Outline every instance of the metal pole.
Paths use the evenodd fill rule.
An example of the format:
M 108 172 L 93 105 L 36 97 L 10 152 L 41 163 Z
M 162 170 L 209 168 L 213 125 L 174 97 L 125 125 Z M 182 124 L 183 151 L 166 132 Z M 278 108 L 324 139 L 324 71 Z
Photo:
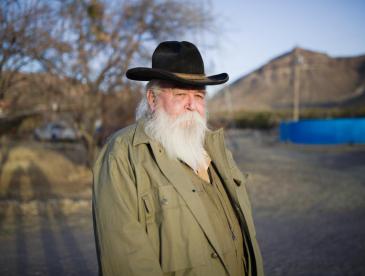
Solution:
M 294 51 L 294 60 L 293 64 L 294 68 L 293 91 L 293 119 L 294 121 L 298 121 L 300 117 L 300 66 L 303 62 L 303 57 L 299 54 L 298 53 L 296 48 Z

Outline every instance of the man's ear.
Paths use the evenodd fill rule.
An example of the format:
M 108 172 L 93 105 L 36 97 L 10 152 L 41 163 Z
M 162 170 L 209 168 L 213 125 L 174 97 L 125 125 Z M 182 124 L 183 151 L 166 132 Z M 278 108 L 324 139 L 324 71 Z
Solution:
M 150 90 L 147 90 L 147 100 L 151 111 L 154 112 L 156 107 L 156 99 L 154 94 L 152 90 L 148 89 Z

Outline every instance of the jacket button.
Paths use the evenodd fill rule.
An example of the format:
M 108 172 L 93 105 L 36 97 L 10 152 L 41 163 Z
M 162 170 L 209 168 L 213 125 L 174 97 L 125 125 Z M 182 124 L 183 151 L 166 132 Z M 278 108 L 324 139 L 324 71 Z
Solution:
M 216 252 L 212 252 L 211 255 L 212 258 L 218 258 L 218 256 Z
M 168 203 L 168 199 L 164 198 L 161 199 L 161 204 L 163 205 L 167 205 Z

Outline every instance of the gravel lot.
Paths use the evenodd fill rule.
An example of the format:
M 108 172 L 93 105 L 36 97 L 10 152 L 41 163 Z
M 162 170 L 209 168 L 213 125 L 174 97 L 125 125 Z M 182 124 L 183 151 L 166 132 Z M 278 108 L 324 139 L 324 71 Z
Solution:
M 266 275 L 365 275 L 365 145 L 326 146 L 279 144 L 274 134 L 263 135 L 257 131 L 231 130 L 227 136 L 227 143 L 233 151 L 237 162 L 243 171 L 251 173 L 251 181 L 248 186 L 253 206 L 258 238 L 262 249 Z
M 232 150 L 241 170 L 252 174 L 248 186 L 254 211 L 258 238 L 263 254 L 266 275 L 365 275 L 365 146 L 303 146 L 277 143 L 275 134 L 243 130 L 229 130 L 226 141 Z M 83 198 L 62 201 L 56 200 L 45 202 L 32 201 L 20 205 L 15 201 L 0 201 L 0 275 L 97 275 L 97 269 L 90 211 L 90 200 Z

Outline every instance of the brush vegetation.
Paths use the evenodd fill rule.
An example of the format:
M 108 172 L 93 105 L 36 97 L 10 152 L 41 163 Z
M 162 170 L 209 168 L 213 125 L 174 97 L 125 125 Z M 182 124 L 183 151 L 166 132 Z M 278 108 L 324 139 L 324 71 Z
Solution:
M 243 110 L 229 113 L 214 113 L 212 114 L 209 122 L 211 126 L 216 127 L 248 128 L 255 129 L 269 129 L 277 127 L 282 120 L 292 120 L 292 112 L 288 110 L 276 111 L 258 111 L 256 112 Z M 300 112 L 300 119 L 324 119 L 347 118 L 358 118 L 365 117 L 365 107 L 360 107 L 358 108 L 342 108 L 320 109 L 306 109 Z

